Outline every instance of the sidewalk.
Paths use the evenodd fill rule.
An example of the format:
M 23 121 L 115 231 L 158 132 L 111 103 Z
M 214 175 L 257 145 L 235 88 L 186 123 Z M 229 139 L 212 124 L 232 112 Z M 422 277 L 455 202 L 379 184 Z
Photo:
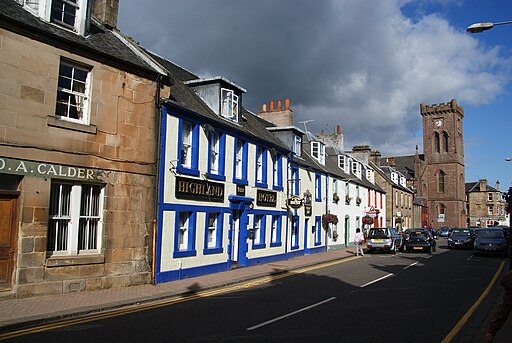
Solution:
M 163 283 L 156 285 L 146 285 L 93 291 L 70 293 L 47 296 L 41 296 L 30 298 L 0 300 L 0 333 L 29 326 L 82 315 L 109 310 L 132 305 L 150 302 L 200 291 L 226 286 L 261 277 L 294 270 L 305 267 L 354 256 L 355 248 L 348 248 L 296 257 L 292 259 L 248 267 L 181 280 Z
M 354 256 L 355 248 L 350 247 L 344 249 L 296 257 L 288 260 L 248 267 L 182 280 L 153 285 L 146 285 L 84 292 L 80 292 L 20 299 L 12 299 L 0 300 L 0 333 L 35 325 L 92 313 L 97 313 L 122 307 L 176 297 L 196 292 L 227 286 L 262 277 L 272 275 Z M 494 313 L 495 308 L 501 301 L 501 294 L 502 288 L 499 284 L 500 277 L 491 291 L 461 330 L 452 341 L 453 343 L 464 342 L 485 342 L 485 331 Z M 495 338 L 495 343 L 510 342 L 512 335 L 512 314 Z

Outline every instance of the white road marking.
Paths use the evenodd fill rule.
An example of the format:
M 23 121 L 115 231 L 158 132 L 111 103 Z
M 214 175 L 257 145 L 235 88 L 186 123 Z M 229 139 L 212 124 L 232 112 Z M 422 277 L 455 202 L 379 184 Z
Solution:
M 405 270 L 409 268 L 418 264 L 420 262 L 418 261 L 415 262 L 403 268 Z
M 363 288 L 367 286 L 382 280 L 387 278 L 391 276 L 393 276 L 396 274 L 391 273 L 389 274 L 388 274 L 384 276 L 372 281 L 362 285 L 359 287 Z
M 247 332 L 264 326 L 269 324 L 283 319 L 299 313 L 310 309 L 336 299 L 336 297 L 332 297 L 312 305 L 306 307 L 295 311 L 276 318 L 270 320 L 256 325 L 251 327 L 247 328 Z

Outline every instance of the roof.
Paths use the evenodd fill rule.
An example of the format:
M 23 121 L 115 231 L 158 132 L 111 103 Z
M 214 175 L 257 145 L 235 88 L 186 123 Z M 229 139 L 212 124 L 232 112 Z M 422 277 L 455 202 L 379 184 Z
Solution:
M 0 0 L 0 27 L 16 33 L 41 42 L 82 56 L 117 68 L 141 76 L 148 78 L 155 79 L 159 72 L 140 57 L 134 50 L 129 48 L 114 32 L 95 20 L 91 20 L 90 32 L 87 36 L 83 36 L 45 21 L 29 12 L 16 2 L 12 0 Z M 116 34 L 121 34 L 117 30 Z
M 393 170 L 394 170 L 394 168 L 387 166 L 380 167 L 376 166 L 373 162 L 369 162 L 370 166 L 390 184 L 394 187 L 410 193 L 414 192 L 410 189 L 394 182 L 391 179 L 387 172 Z
M 481 192 L 480 189 L 480 182 L 469 182 L 465 183 L 465 191 L 466 193 L 477 192 Z M 488 185 L 487 185 L 485 191 L 481 191 L 484 192 L 501 192 L 496 189 L 495 188 Z
M 404 175 L 407 179 L 414 178 L 414 167 L 415 155 L 409 155 L 407 156 L 395 156 L 397 157 L 390 156 L 381 158 L 380 161 L 381 166 L 391 166 Z M 388 164 L 388 161 L 390 158 L 394 159 L 395 166 Z M 420 161 L 424 159 L 424 154 L 419 154 Z

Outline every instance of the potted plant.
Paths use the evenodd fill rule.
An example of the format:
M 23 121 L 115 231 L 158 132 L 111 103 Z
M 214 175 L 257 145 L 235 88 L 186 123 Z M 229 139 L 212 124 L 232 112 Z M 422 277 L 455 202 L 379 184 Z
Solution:
M 347 205 L 351 203 L 350 202 L 352 198 L 348 195 L 346 195 L 345 200 Z
M 367 215 L 366 215 L 362 218 L 362 222 L 363 224 L 367 224 L 369 225 L 373 224 L 374 220 L 371 216 Z
M 332 196 L 334 204 L 335 202 L 337 205 L 340 199 L 337 193 L 336 192 L 332 194 L 334 195 Z
M 333 230 L 332 237 L 333 241 L 337 241 L 338 237 L 338 234 L 336 230 Z
M 322 225 L 325 230 L 326 230 L 329 228 L 329 224 L 334 224 L 335 226 L 338 222 L 338 218 L 337 216 L 333 214 L 328 213 L 323 215 L 322 216 Z
M 360 197 L 356 197 L 356 204 L 359 206 L 361 204 L 362 200 Z

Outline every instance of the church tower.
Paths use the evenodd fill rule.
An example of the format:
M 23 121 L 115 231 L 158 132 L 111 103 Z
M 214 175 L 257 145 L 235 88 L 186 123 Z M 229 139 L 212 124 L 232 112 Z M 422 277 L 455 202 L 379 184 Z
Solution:
M 462 130 L 462 121 L 464 114 L 463 106 L 458 106 L 456 100 L 452 98 L 451 102 L 431 105 L 421 104 L 420 109 L 423 121 L 423 135 L 424 167 L 418 181 L 418 194 L 428 199 L 428 223 L 436 228 L 445 226 L 452 227 L 467 227 L 467 218 L 465 196 L 464 153 Z

